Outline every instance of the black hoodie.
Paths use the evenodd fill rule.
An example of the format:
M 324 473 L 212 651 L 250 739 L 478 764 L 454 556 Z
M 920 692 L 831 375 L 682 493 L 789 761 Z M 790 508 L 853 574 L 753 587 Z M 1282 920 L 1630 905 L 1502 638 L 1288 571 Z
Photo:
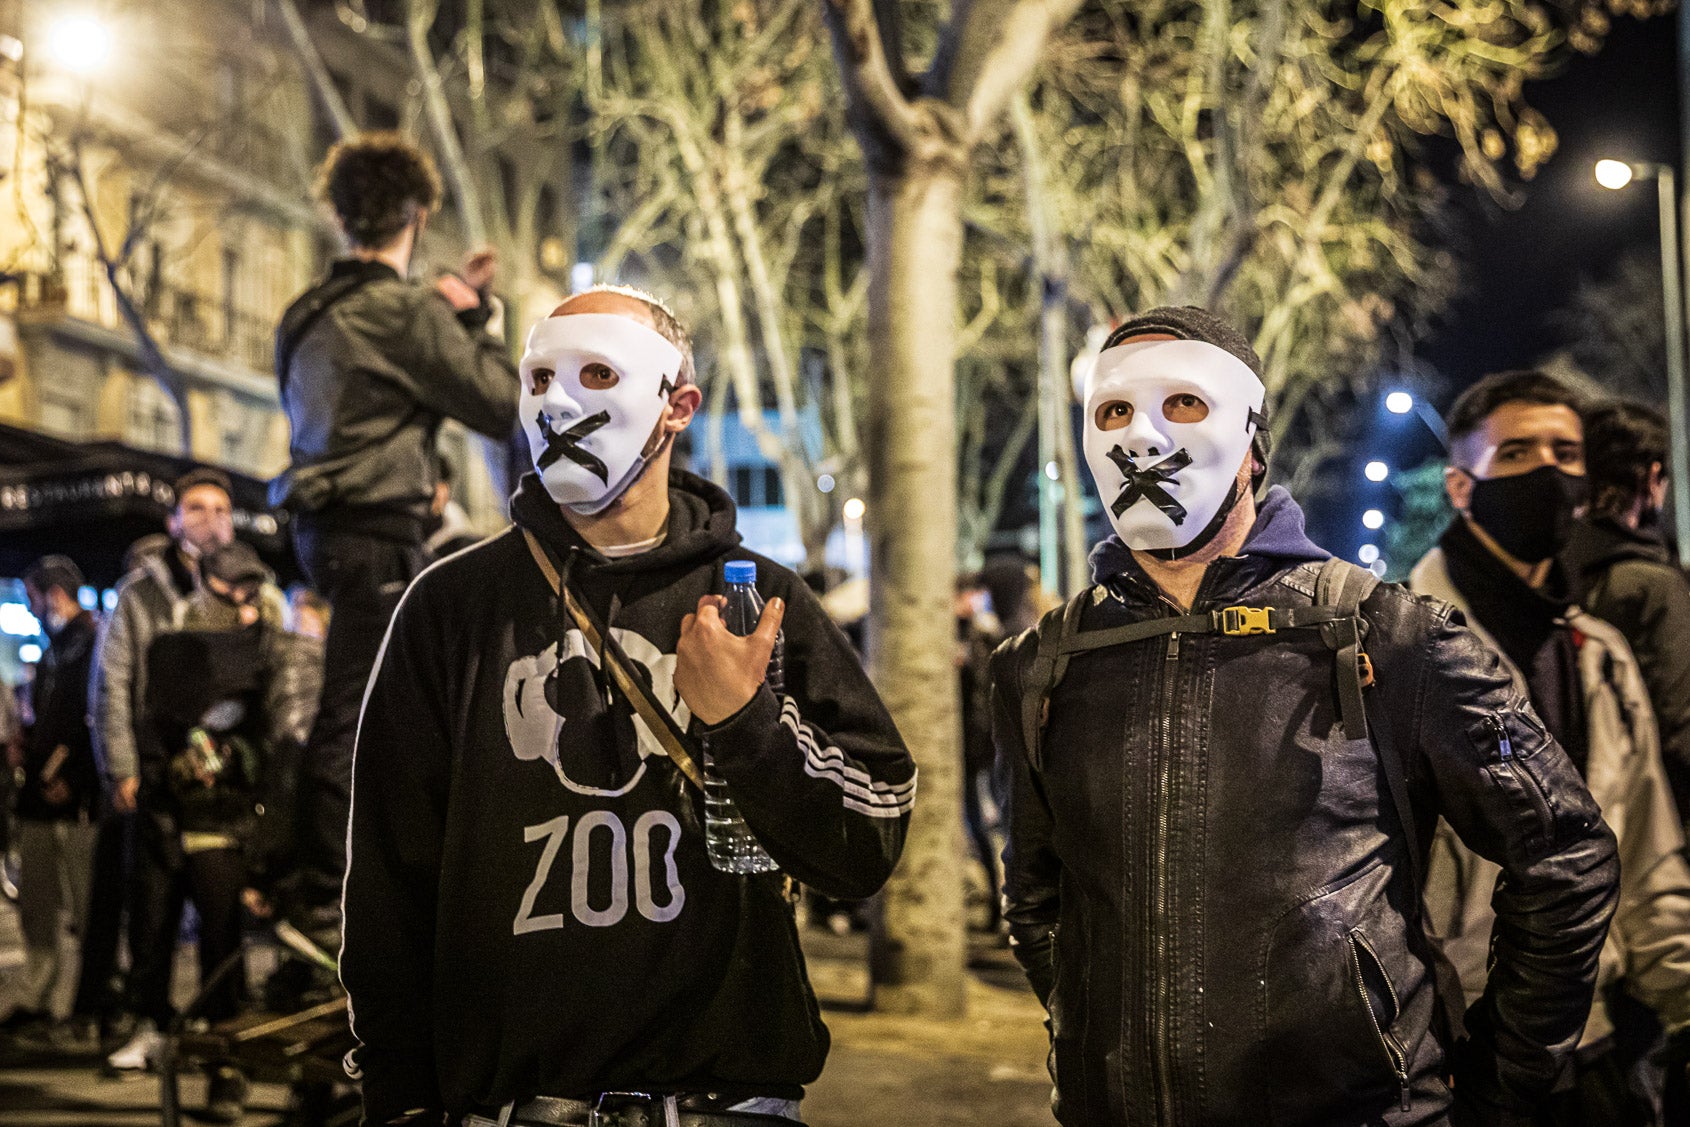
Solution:
M 1563 560 L 1584 592 L 1581 600 L 1586 610 L 1616 627 L 1630 644 L 1649 692 L 1659 729 L 1663 762 L 1681 819 L 1690 824 L 1690 583 L 1673 562 L 1669 550 L 1656 532 L 1631 529 L 1607 518 L 1579 523 Z
M 87 716 L 88 687 L 96 628 L 92 614 L 82 610 L 53 635 L 37 670 L 33 690 L 34 724 L 30 731 L 23 760 L 24 781 L 17 798 L 17 817 L 33 821 L 85 821 L 95 815 L 101 793 Z M 48 801 L 41 778 L 50 765 L 55 778 L 68 784 L 68 795 L 59 804 Z M 63 746 L 65 754 L 55 754 Z
M 596 660 L 557 602 L 516 528 L 434 565 L 414 582 L 397 611 L 367 696 L 356 748 L 341 974 L 351 996 L 367 1119 L 377 1123 L 415 1106 L 455 1113 L 537 1095 L 583 1097 L 607 1090 L 694 1091 L 796 1098 L 819 1073 L 828 1047 L 778 874 L 738 878 L 713 871 L 705 855 L 701 800 L 619 697 L 607 698 Z M 671 685 L 680 622 L 703 595 L 721 591 L 725 560 L 755 559 L 760 593 L 785 599 L 785 697 L 764 688 L 739 714 L 708 732 L 711 751 L 753 831 L 786 872 L 832 896 L 865 897 L 884 883 L 900 852 L 914 790 L 914 764 L 846 641 L 794 573 L 739 547 L 732 503 L 718 487 L 679 470 L 670 475 L 671 514 L 664 544 L 639 556 L 607 561 L 577 537 L 532 474 L 513 500 L 513 518 L 570 566 L 572 588 L 594 609 L 683 726 L 691 717 Z

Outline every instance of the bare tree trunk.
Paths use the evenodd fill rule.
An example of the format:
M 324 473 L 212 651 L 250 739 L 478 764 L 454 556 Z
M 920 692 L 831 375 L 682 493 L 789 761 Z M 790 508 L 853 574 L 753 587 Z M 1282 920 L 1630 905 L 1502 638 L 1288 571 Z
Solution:
M 934 68 L 918 82 L 908 73 L 897 5 L 887 0 L 830 0 L 824 9 L 855 132 L 870 170 L 866 218 L 869 300 L 868 516 L 872 534 L 870 663 L 876 682 L 921 771 L 921 797 L 902 859 L 886 891 L 888 948 L 878 969 L 888 1007 L 935 1017 L 959 1017 L 966 1005 L 960 738 L 952 611 L 957 520 L 954 388 L 963 194 L 973 147 L 1030 75 L 1054 27 L 1070 17 L 1080 0 L 1005 0 L 953 6 L 934 54 Z
M 455 191 L 466 244 L 473 249 L 487 242 L 487 228 L 479 188 L 469 166 L 460 141 L 455 120 L 428 39 L 438 8 L 437 0 L 409 0 L 406 11 L 407 40 L 412 62 L 422 93 L 422 102 L 443 168 Z
M 357 132 L 356 124 L 312 41 L 294 0 L 276 0 L 288 36 L 305 69 L 312 86 L 329 118 L 337 137 L 343 139 Z
M 892 1011 L 956 1017 L 965 1009 L 964 849 L 959 818 L 961 790 L 957 687 L 951 630 L 956 516 L 953 356 L 962 229 L 963 168 L 932 163 L 908 166 L 901 176 L 871 175 L 867 209 L 869 382 L 867 515 L 873 548 L 869 657 L 878 688 L 918 764 L 922 801 L 912 821 L 902 861 L 885 894 L 889 949 L 880 969 L 881 997 Z
M 1059 547 L 1052 559 L 1041 558 L 1041 567 L 1059 571 L 1041 576 L 1045 587 L 1067 597 L 1086 585 L 1088 579 L 1081 499 L 1084 493 L 1074 452 L 1071 406 L 1069 327 L 1067 308 L 1069 273 L 1067 252 L 1051 214 L 1044 157 L 1025 92 L 1011 101 L 1011 118 L 1022 156 L 1034 265 L 1041 292 L 1039 359 L 1039 482 L 1041 534 L 1053 537 Z M 1051 464 L 1058 470 L 1054 481 L 1046 470 Z

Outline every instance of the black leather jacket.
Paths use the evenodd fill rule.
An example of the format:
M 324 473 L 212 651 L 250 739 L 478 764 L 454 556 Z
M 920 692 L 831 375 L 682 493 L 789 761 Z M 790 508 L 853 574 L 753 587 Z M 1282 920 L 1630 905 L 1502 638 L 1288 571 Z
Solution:
M 1005 644 L 993 658 L 994 734 L 1010 787 L 1005 897 L 1017 953 L 1049 1012 L 1058 1119 L 1065 1124 L 1423 1124 L 1448 1122 L 1453 1098 L 1444 1078 L 1454 1069 L 1462 1107 L 1484 1122 L 1508 1123 L 1545 1093 L 1583 1026 L 1618 881 L 1613 840 L 1579 776 L 1484 645 L 1442 606 L 1381 585 L 1362 606 L 1382 707 L 1407 765 L 1420 843 L 1441 814 L 1476 851 L 1503 866 L 1491 988 L 1465 1019 L 1470 1039 L 1455 1064 L 1437 1012 L 1432 953 L 1418 924 L 1405 838 L 1370 741 L 1348 741 L 1338 723 L 1333 654 L 1314 630 L 1251 638 L 1206 634 L 1163 637 L 1076 655 L 1051 700 L 1040 769 L 1033 769 L 1019 729 L 1022 684 L 1036 645 L 1031 631 Z M 1212 564 L 1193 607 L 1312 605 L 1319 549 L 1307 541 L 1295 503 L 1274 490 L 1241 557 Z M 1080 629 L 1106 628 L 1173 612 L 1117 541 L 1093 554 L 1104 595 L 1087 605 Z

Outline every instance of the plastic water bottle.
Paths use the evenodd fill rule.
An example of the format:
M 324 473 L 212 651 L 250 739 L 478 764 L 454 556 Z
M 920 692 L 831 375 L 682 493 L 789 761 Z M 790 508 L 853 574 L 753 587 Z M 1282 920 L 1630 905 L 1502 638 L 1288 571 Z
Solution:
M 720 871 L 735 874 L 749 874 L 774 871 L 778 866 L 757 841 L 736 807 L 725 780 L 716 772 L 712 758 L 706 748 L 704 768 L 704 787 L 707 854 L 713 867 Z M 756 564 L 752 561 L 737 560 L 726 563 L 727 605 L 724 611 L 724 620 L 730 632 L 743 637 L 754 632 L 763 610 L 763 601 L 755 588 Z M 767 672 L 768 687 L 778 694 L 783 690 L 784 638 L 778 634 Z

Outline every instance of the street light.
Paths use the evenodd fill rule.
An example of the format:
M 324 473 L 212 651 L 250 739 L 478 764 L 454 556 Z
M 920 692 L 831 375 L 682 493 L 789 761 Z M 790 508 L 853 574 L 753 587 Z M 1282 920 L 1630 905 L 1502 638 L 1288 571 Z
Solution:
M 1364 469 L 1364 474 L 1369 481 L 1376 482 L 1384 482 L 1389 475 L 1389 467 L 1383 460 L 1372 460 L 1367 463 Z
M 112 39 L 110 30 L 94 15 L 87 13 L 66 13 L 48 27 L 46 35 L 48 52 L 52 59 L 67 70 L 81 76 L 91 75 L 105 65 L 111 56 Z
M 1385 522 L 1385 515 L 1380 509 L 1369 509 L 1362 515 L 1362 524 L 1369 530 L 1378 530 L 1382 528 Z
M 1611 159 L 1598 160 L 1595 166 L 1595 176 L 1600 186 L 1613 190 L 1618 190 L 1628 185 L 1634 176 L 1631 165 L 1625 162 Z
M 1385 405 L 1388 411 L 1394 414 L 1401 415 L 1406 414 L 1413 410 L 1415 401 L 1410 393 L 1402 391 L 1395 391 L 1387 395 Z
M 867 546 L 863 520 L 867 507 L 861 498 L 853 497 L 845 501 L 842 510 L 844 520 L 845 548 L 848 570 L 856 577 L 864 577 L 868 575 L 869 563 L 866 550 Z
M 1657 181 L 1667 363 L 1669 432 L 1671 440 L 1671 463 L 1668 470 L 1674 501 L 1674 519 L 1681 565 L 1690 565 L 1690 435 L 1685 430 L 1690 421 L 1690 402 L 1686 394 L 1684 339 L 1685 332 L 1674 170 L 1670 165 L 1652 162 L 1628 162 L 1605 160 L 1597 162 L 1596 177 L 1601 186 L 1617 190 L 1636 180 L 1653 179 Z

